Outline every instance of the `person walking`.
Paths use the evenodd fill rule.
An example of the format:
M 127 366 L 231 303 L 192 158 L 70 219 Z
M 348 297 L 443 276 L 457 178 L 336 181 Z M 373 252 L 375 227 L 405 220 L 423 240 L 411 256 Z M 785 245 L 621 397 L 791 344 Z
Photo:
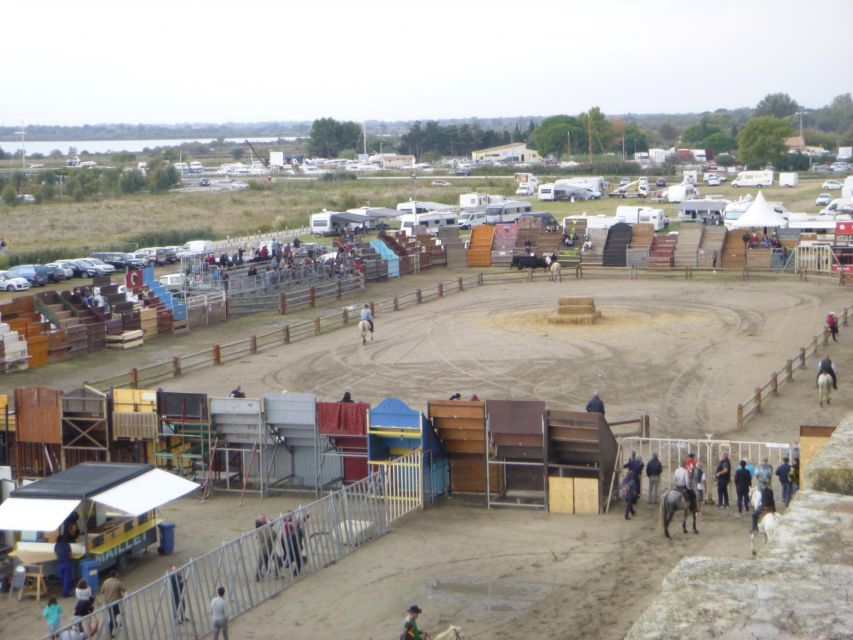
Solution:
M 211 623 L 211 627 L 213 640 L 218 640 L 221 633 L 223 640 L 228 640 L 228 610 L 227 603 L 225 599 L 225 588 L 220 586 L 217 591 L 217 595 L 210 601 Z
M 259 547 L 260 551 L 258 561 L 255 580 L 258 581 L 267 574 L 270 569 L 270 562 L 272 559 L 277 570 L 278 565 L 275 561 L 277 557 L 275 553 L 276 537 L 264 514 L 258 514 L 255 523 L 255 528 L 260 529 L 259 534 Z
M 791 485 L 789 499 L 799 490 L 800 478 L 800 458 L 795 456 L 789 472 L 789 480 Z
M 720 453 L 720 461 L 716 469 L 715 475 L 717 480 L 717 492 L 718 508 L 729 508 L 729 501 L 728 486 L 731 480 L 731 464 L 727 452 Z
M 186 601 L 184 595 L 185 584 L 183 576 L 177 566 L 173 564 L 170 569 L 170 581 L 171 593 L 174 607 L 175 619 L 179 625 L 188 620 L 186 613 Z
M 104 601 L 108 608 L 109 618 L 109 630 L 111 638 L 115 637 L 115 632 L 121 623 L 119 619 L 121 612 L 120 603 L 127 591 L 126 587 L 117 579 L 117 570 L 112 570 L 108 578 L 104 582 L 101 587 L 101 592 L 104 597 Z
M 657 452 L 654 452 L 649 462 L 646 466 L 646 471 L 649 482 L 649 496 L 648 500 L 649 504 L 656 504 L 659 499 L 660 478 L 662 474 L 662 464 L 659 459 Z
M 630 520 L 631 515 L 637 515 L 633 505 L 637 502 L 639 494 L 634 472 L 629 470 L 623 480 L 620 490 L 620 494 L 625 501 L 625 519 Z
M 789 464 L 789 457 L 786 456 L 782 458 L 782 464 L 777 467 L 775 474 L 779 480 L 782 491 L 782 500 L 787 508 L 790 501 L 790 491 L 791 487 L 790 478 L 790 473 L 791 467 Z
M 701 461 L 697 461 L 693 472 L 695 480 L 694 485 L 697 496 L 697 500 L 699 504 L 704 504 L 708 496 L 707 489 L 707 474 L 704 470 Z
M 771 486 L 773 471 L 773 467 L 769 464 L 767 455 L 762 458 L 762 462 L 756 467 L 755 472 L 756 486 L 759 488 L 767 487 Z
M 830 312 L 827 316 L 826 321 L 827 326 L 830 331 L 833 342 L 837 342 L 838 326 L 838 321 L 836 316 L 834 312 Z
M 637 486 L 637 497 L 638 499 L 641 493 L 641 475 L 645 466 L 641 457 L 638 457 L 635 451 L 632 451 L 631 456 L 627 463 L 622 466 L 632 472 L 634 480 Z
M 43 611 L 43 616 L 47 622 L 48 632 L 51 638 L 55 638 L 61 624 L 61 616 L 63 612 L 62 606 L 58 604 L 56 596 L 50 596 L 47 605 Z
M 605 407 L 604 403 L 600 398 L 598 392 L 595 392 L 590 400 L 586 406 L 586 412 L 591 413 L 599 413 L 603 415 L 605 414 Z
M 734 480 L 737 498 L 738 515 L 740 516 L 745 508 L 746 512 L 750 512 L 749 494 L 751 487 L 752 477 L 748 469 L 746 460 L 741 460 L 739 466 L 734 475 Z
M 56 556 L 56 575 L 62 580 L 62 597 L 68 597 L 72 595 L 74 587 L 73 575 L 74 571 L 73 563 L 71 555 L 72 553 L 70 542 L 65 534 L 58 535 L 54 548 L 54 552 Z

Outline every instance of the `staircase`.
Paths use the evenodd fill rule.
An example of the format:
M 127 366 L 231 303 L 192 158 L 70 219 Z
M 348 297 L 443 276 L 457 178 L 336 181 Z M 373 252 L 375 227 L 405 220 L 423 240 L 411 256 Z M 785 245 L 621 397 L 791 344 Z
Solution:
M 708 268 L 712 268 L 714 263 L 713 257 L 716 253 L 717 259 L 717 266 L 721 268 L 721 257 L 726 234 L 726 229 L 722 226 L 711 225 L 704 228 L 700 245 L 701 250 L 698 262 L 698 267 Z
M 727 232 L 721 255 L 722 259 L 721 264 L 722 268 L 743 268 L 747 264 L 746 253 L 746 248 L 742 238 L 745 230 L 733 230 Z
M 772 265 L 772 248 L 753 248 L 748 250 L 747 255 L 747 266 L 751 268 L 757 268 L 770 269 Z
M 399 258 L 385 243 L 378 239 L 372 239 L 369 244 L 387 264 L 387 278 L 395 278 L 400 277 L 400 263 Z
M 679 231 L 677 244 L 674 256 L 674 267 L 694 267 L 698 266 L 698 261 L 699 249 L 702 239 L 703 229 L 704 225 L 695 223 L 683 223 Z
M 56 327 L 62 329 L 79 324 L 78 319 L 71 310 L 67 308 L 59 294 L 55 290 L 39 292 L 34 296 L 36 309 L 52 323 Z
M 630 267 L 642 267 L 646 266 L 648 259 L 651 245 L 654 238 L 654 227 L 652 224 L 643 223 L 634 225 L 630 243 L 626 252 L 626 265 Z
M 539 234 L 537 248 L 537 253 L 541 255 L 546 255 L 558 252 L 561 243 L 562 233 L 558 231 L 554 232 L 549 232 L 542 230 Z
M 603 253 L 607 240 L 609 229 L 588 229 L 587 235 L 592 244 L 592 249 L 581 253 L 581 259 L 582 264 L 590 266 L 603 266 Z
M 441 227 L 438 231 L 438 238 L 446 249 L 447 253 L 447 267 L 462 267 L 466 266 L 467 260 L 466 253 L 463 242 L 460 239 L 458 227 Z
M 497 266 L 509 266 L 511 265 L 519 229 L 518 224 L 514 223 L 500 223 L 495 226 L 494 236 L 492 244 L 491 255 L 491 264 Z
M 473 227 L 469 244 L 467 258 L 467 263 L 468 267 L 487 267 L 491 265 L 491 250 L 495 229 L 494 225 L 484 225 Z
M 631 240 L 632 232 L 632 226 L 626 223 L 618 223 L 610 229 L 604 249 L 603 254 L 603 265 L 609 267 L 623 267 L 627 266 L 626 257 L 627 248 Z
M 674 263 L 674 254 L 680 238 L 676 235 L 668 235 L 666 236 L 655 236 L 654 240 L 651 247 L 647 266 L 651 268 L 672 268 Z
M 516 238 L 515 251 L 516 255 L 524 255 L 530 251 L 534 253 L 539 253 L 537 249 L 540 231 L 538 226 L 531 226 L 527 227 L 520 227 Z M 530 242 L 530 248 L 526 247 L 526 242 Z

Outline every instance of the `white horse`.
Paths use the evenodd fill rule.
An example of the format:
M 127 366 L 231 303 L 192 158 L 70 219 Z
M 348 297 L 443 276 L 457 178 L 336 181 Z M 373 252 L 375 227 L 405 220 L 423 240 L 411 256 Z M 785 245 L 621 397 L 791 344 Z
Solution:
M 545 260 L 548 267 L 549 281 L 557 283 L 557 281 L 562 282 L 561 270 L 561 266 L 557 255 L 553 253 L 545 256 Z
M 367 335 L 370 334 L 370 340 L 372 341 L 374 336 L 372 331 L 370 327 L 370 323 L 366 320 L 363 319 L 358 322 L 358 327 L 362 340 L 363 345 L 367 345 Z
M 831 404 L 832 377 L 827 373 L 822 373 L 817 377 L 817 382 L 820 394 L 820 406 L 824 407 L 824 401 L 827 405 Z
M 465 640 L 466 636 L 462 632 L 461 628 L 453 625 L 451 625 L 448 629 L 441 633 L 433 637 L 432 640 Z
M 760 517 L 757 526 L 758 532 L 764 536 L 765 546 L 773 536 L 782 518 L 776 511 L 763 513 Z M 761 507 L 761 492 L 758 487 L 752 487 L 750 493 L 750 502 L 753 512 Z M 751 533 L 751 544 L 752 556 L 756 555 L 754 540 L 756 534 L 753 530 Z

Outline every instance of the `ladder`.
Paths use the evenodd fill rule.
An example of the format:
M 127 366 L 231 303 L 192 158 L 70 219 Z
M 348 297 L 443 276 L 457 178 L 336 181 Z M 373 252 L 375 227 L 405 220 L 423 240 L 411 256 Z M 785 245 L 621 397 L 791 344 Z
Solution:
M 243 480 L 239 506 L 242 506 L 247 488 L 248 481 L 253 467 L 255 455 L 257 448 L 257 443 L 254 443 L 250 455 L 249 462 L 247 468 L 243 473 Z
M 208 464 L 204 481 L 201 487 L 201 502 L 203 502 L 212 495 L 213 483 L 213 467 L 218 444 L 218 439 L 214 439 L 212 447 L 209 454 Z

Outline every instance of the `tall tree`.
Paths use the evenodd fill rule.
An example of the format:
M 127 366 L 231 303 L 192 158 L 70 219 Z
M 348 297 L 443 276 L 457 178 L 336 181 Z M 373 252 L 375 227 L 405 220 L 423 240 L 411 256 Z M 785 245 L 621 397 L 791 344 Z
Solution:
M 739 160 L 748 166 L 761 167 L 772 161 L 787 150 L 784 141 L 791 133 L 790 127 L 786 121 L 772 116 L 758 116 L 748 121 L 740 131 L 737 136 Z
M 610 122 L 598 106 L 590 108 L 589 112 L 583 112 L 578 116 L 578 120 L 585 126 L 591 125 L 592 146 L 595 153 L 605 153 L 610 147 L 613 137 L 613 130 Z
M 587 145 L 587 128 L 576 118 L 565 115 L 559 115 L 545 119 L 532 133 L 532 144 L 541 156 L 562 156 L 567 153 L 568 145 L 571 144 L 573 154 L 585 152 Z
M 335 159 L 342 149 L 357 149 L 362 135 L 362 128 L 356 122 L 339 122 L 331 118 L 322 118 L 314 121 L 309 137 L 308 152 L 311 155 Z
M 793 115 L 799 111 L 800 107 L 797 102 L 790 97 L 787 93 L 771 93 L 764 97 L 758 104 L 755 111 L 755 116 L 772 116 L 778 118 L 783 118 Z

